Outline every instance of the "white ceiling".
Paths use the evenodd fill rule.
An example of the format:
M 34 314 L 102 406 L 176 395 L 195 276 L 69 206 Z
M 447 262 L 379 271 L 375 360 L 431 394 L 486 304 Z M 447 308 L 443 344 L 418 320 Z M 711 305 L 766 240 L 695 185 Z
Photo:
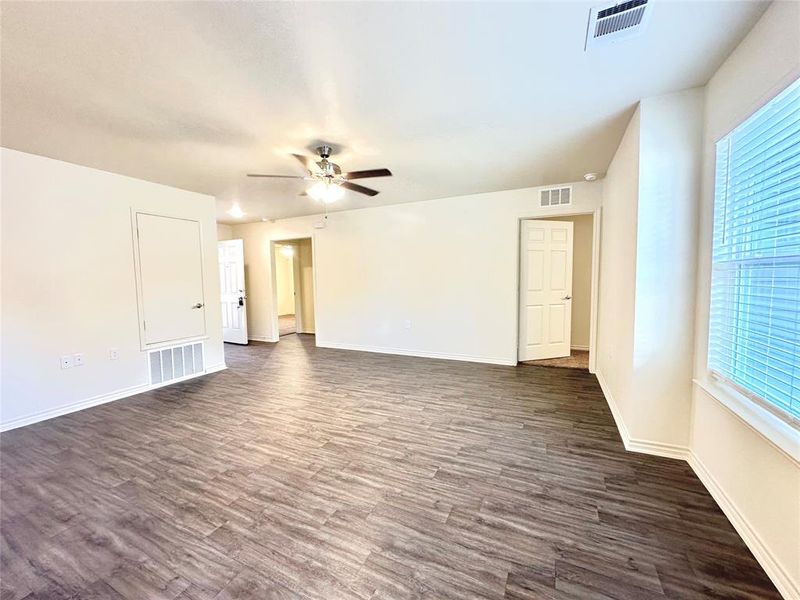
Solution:
M 306 151 L 317 140 L 333 141 L 344 149 L 334 159 L 346 170 L 389 167 L 395 177 L 360 181 L 383 192 L 374 198 L 351 193 L 331 208 L 345 209 L 579 180 L 585 171 L 605 171 L 637 99 L 703 84 L 765 9 L 765 3 L 734 1 L 654 2 L 647 30 L 637 38 L 583 52 L 589 9 L 599 2 L 480 3 L 140 2 L 2 2 L 1 142 L 4 146 L 217 196 L 220 221 L 235 222 L 225 211 L 237 200 L 246 214 L 243 221 L 318 213 L 321 207 L 308 197 L 298 197 L 303 182 L 246 179 L 245 172 L 299 174 L 297 163 L 286 154 Z

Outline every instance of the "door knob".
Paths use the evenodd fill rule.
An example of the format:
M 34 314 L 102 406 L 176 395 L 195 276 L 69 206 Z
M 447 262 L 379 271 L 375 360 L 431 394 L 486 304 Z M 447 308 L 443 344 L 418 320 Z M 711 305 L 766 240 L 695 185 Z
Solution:
M 199 303 L 199 302 L 197 303 L 190 308 L 195 309 L 199 309 L 203 307 L 204 306 L 203 303 Z
M 570 300 L 572 298 L 571 295 L 568 295 L 564 297 L 563 296 L 562 300 Z

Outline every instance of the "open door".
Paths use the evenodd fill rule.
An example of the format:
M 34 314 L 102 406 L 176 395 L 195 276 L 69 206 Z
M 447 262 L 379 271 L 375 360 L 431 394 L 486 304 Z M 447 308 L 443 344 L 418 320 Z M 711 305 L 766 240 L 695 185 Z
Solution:
M 565 221 L 527 220 L 522 222 L 520 248 L 520 287 L 519 344 L 518 357 L 520 361 L 536 360 L 569 356 L 571 343 L 571 310 L 573 255 L 573 223 Z
M 243 239 L 219 241 L 218 244 L 223 332 L 223 341 L 232 343 L 243 344 L 248 344 L 245 279 L 244 272 Z

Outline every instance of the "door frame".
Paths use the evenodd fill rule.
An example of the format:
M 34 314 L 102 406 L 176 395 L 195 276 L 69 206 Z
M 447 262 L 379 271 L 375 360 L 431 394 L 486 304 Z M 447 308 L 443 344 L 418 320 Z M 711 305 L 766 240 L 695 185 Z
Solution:
M 271 290 L 270 322 L 272 335 L 267 342 L 278 342 L 280 338 L 279 332 L 278 298 L 276 266 L 276 245 L 286 245 L 291 242 L 297 242 L 307 239 L 311 241 L 312 263 L 312 283 L 313 305 L 315 325 L 315 332 L 318 326 L 318 310 L 316 278 L 317 267 L 316 258 L 316 241 L 313 235 L 297 236 L 269 239 L 269 267 L 270 271 L 269 278 Z M 296 332 L 300 333 L 301 317 L 299 322 L 297 308 L 298 304 L 297 281 L 295 281 Z
M 597 319 L 599 292 L 599 260 L 601 225 L 601 206 L 591 210 L 563 210 L 541 213 L 535 215 L 518 218 L 516 230 L 516 313 L 515 317 L 514 354 L 516 358 L 516 364 L 519 364 L 520 318 L 521 254 L 521 237 L 523 221 L 538 220 L 548 220 L 555 218 L 589 215 L 593 217 L 592 228 L 593 235 L 592 243 L 591 279 L 590 291 L 589 358 L 589 373 L 596 373 L 597 325 Z

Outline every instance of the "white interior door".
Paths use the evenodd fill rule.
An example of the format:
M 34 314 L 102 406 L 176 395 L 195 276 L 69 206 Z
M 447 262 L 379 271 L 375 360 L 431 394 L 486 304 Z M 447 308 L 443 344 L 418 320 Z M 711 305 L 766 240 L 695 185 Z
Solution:
M 245 279 L 244 270 L 243 239 L 235 239 L 218 242 L 223 331 L 223 341 L 241 344 L 248 344 Z
M 193 220 L 141 213 L 137 213 L 136 218 L 139 279 L 143 338 L 146 346 L 205 336 L 205 303 L 203 289 L 202 245 L 200 223 Z
M 568 356 L 570 351 L 573 250 L 573 223 L 566 221 L 522 220 L 520 250 L 520 305 L 519 360 L 524 361 Z

